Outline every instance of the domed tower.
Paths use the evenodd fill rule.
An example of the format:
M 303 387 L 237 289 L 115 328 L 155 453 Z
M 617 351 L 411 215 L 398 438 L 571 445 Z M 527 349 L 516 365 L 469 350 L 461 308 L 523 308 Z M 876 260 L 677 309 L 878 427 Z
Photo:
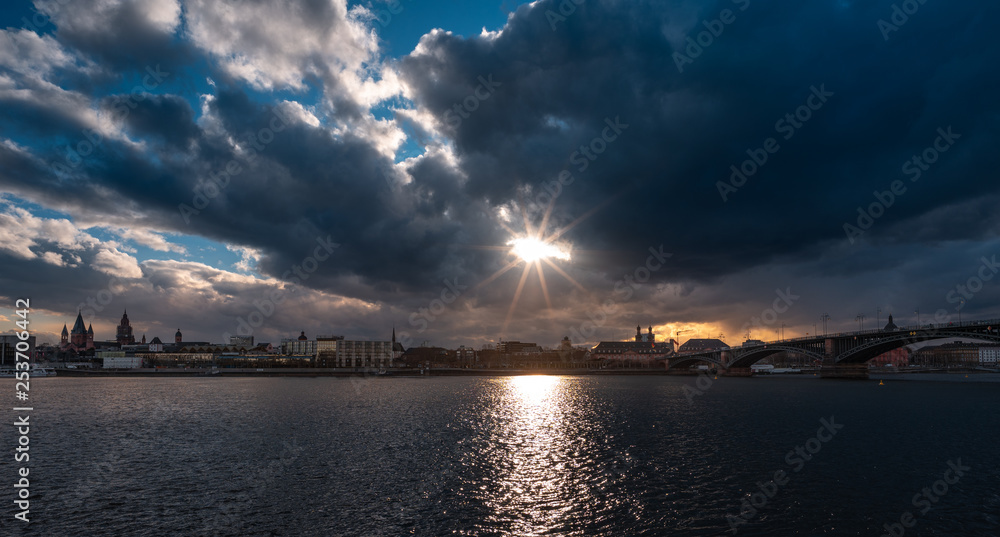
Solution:
M 135 340 L 130 322 L 127 315 L 127 310 L 125 310 L 119 325 L 117 328 L 116 340 L 119 346 L 124 345 L 131 345 L 135 344 Z
M 642 341 L 641 326 L 637 324 L 636 330 L 635 341 L 640 342 L 638 341 Z
M 175 343 L 179 345 L 182 341 L 182 334 L 179 328 L 178 328 L 175 334 Z
M 308 339 L 304 333 L 304 331 L 303 330 L 298 338 L 298 341 L 307 341 Z

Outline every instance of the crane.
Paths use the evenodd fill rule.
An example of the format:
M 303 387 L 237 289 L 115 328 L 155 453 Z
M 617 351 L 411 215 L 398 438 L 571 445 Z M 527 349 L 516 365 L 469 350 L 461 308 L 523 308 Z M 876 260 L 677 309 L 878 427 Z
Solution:
M 691 332 L 694 330 L 688 329 L 681 329 L 683 330 L 679 330 L 675 331 L 674 346 L 674 351 L 676 352 L 679 345 L 680 345 L 679 336 L 682 333 L 687 332 Z

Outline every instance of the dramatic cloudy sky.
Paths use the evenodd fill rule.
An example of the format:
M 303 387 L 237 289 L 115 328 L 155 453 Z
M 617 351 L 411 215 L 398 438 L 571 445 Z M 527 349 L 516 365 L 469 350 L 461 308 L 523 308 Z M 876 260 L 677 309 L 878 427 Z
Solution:
M 1000 50 L 995 41 L 1000 5 L 988 1 L 901 3 L 910 13 L 894 11 L 893 0 L 821 0 L 799 3 L 752 0 L 564 0 L 460 2 L 456 0 L 368 1 L 40 0 L 4 3 L 0 17 L 0 291 L 9 324 L 15 298 L 30 297 L 35 331 L 49 342 L 80 308 L 100 339 L 108 339 L 126 307 L 138 334 L 212 341 L 252 328 L 259 342 L 305 333 L 386 339 L 393 325 L 409 344 L 479 345 L 502 338 L 552 344 L 569 334 L 577 345 L 627 336 L 638 322 L 662 334 L 742 339 L 748 324 L 758 338 L 811 334 L 827 312 L 831 330 L 852 330 L 863 312 L 867 329 L 890 313 L 908 324 L 940 314 L 955 321 L 964 296 L 963 319 L 1000 317 L 994 259 L 1000 252 L 998 207 Z M 527 272 L 508 244 L 514 237 L 541 232 L 561 253 Z M 753 172 L 732 184 L 732 165 Z M 906 163 L 937 143 L 925 163 Z M 858 217 L 874 203 L 874 219 Z

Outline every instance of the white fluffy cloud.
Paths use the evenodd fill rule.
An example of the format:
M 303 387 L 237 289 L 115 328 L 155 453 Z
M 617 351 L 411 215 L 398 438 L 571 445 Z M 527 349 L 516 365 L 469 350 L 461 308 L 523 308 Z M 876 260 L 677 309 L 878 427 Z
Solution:
M 94 269 L 113 276 L 128 278 L 140 278 L 143 274 L 136 258 L 115 248 L 102 248 L 96 254 L 92 262 L 92 265 Z
M 122 239 L 131 240 L 141 245 L 157 251 L 181 253 L 182 254 L 186 253 L 186 249 L 184 246 L 168 241 L 163 235 L 146 228 L 119 228 L 114 230 Z
M 221 61 L 226 72 L 258 89 L 303 89 L 309 76 L 338 79 L 359 72 L 363 63 L 372 58 L 377 51 L 377 41 L 361 21 L 347 12 L 346 0 L 331 0 L 326 3 L 295 4 L 276 1 L 234 4 L 212 0 L 190 0 L 186 5 L 187 28 L 193 42 Z
M 0 62 L 0 66 L 19 73 L 29 75 L 46 75 L 55 68 L 65 67 L 74 63 L 76 59 L 69 53 L 53 38 L 47 35 L 41 36 L 28 29 L 18 30 L 0 30 Z
M 108 32 L 107 21 L 119 12 L 128 11 L 137 19 L 143 22 L 145 26 L 166 34 L 172 33 L 180 23 L 181 5 L 175 0 L 99 0 L 91 2 L 68 2 L 64 0 L 40 0 L 35 2 L 39 10 L 49 15 L 54 23 L 62 30 L 85 35 L 103 34 Z
M 8 251 L 19 257 L 31 259 L 41 256 L 35 251 L 44 243 L 50 243 L 67 250 L 80 250 L 97 245 L 100 241 L 87 233 L 79 229 L 69 220 L 37 217 L 25 209 L 8 205 L 0 211 L 0 249 Z M 50 256 L 45 259 L 51 263 L 54 258 Z

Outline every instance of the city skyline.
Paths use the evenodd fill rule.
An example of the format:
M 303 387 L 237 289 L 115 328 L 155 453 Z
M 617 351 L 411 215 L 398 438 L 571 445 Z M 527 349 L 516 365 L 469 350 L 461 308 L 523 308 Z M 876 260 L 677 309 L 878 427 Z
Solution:
M 779 8 L 755 1 L 602 3 L 496 2 L 469 7 L 454 2 L 314 3 L 291 9 L 263 2 L 228 11 L 214 3 L 164 1 L 135 5 L 111 2 L 98 8 L 57 2 L 17 3 L 0 9 L 7 46 L 0 58 L 0 231 L 0 296 L 32 298 L 34 332 L 40 342 L 58 342 L 62 325 L 79 311 L 98 334 L 112 334 L 123 309 L 132 313 L 136 335 L 170 337 L 178 326 L 195 341 L 220 341 L 250 325 L 258 341 L 329 333 L 380 340 L 391 326 L 411 341 L 453 347 L 516 339 L 552 346 L 575 331 L 574 346 L 627 338 L 631 325 L 651 325 L 661 338 L 726 336 L 729 344 L 740 344 L 749 326 L 757 340 L 850 330 L 895 318 L 899 324 L 999 317 L 996 159 L 997 106 L 990 95 L 998 54 L 983 28 L 996 6 L 955 7 L 931 2 L 900 18 L 888 3 L 839 1 Z M 940 43 L 924 37 L 941 33 L 964 37 Z M 133 30 L 108 33 L 108 20 Z

